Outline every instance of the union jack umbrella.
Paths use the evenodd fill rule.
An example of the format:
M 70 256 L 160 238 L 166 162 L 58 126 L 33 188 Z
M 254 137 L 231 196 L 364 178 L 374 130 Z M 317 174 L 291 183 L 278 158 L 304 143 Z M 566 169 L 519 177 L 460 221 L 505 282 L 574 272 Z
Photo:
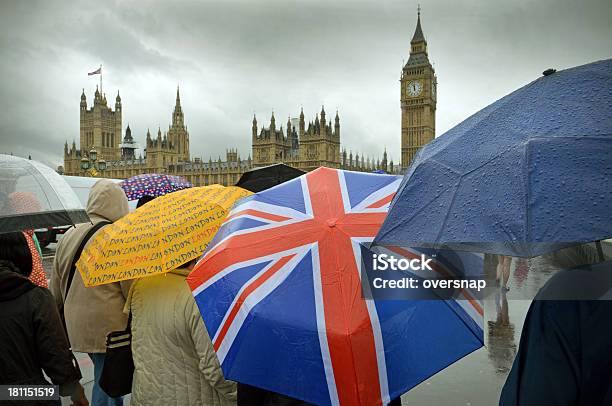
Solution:
M 384 405 L 431 375 L 482 345 L 457 314 L 445 301 L 377 301 L 364 299 L 361 290 L 360 243 L 372 241 L 384 219 L 389 205 L 400 182 L 400 177 L 320 168 L 300 177 L 241 200 L 235 207 L 188 278 L 192 290 L 226 378 L 320 405 Z

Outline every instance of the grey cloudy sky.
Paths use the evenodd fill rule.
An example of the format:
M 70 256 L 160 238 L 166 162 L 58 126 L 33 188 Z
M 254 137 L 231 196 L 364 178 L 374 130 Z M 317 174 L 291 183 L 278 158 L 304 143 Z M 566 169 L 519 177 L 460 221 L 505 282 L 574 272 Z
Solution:
M 278 122 L 285 123 L 288 115 L 295 117 L 303 105 L 307 119 L 312 119 L 324 103 L 328 114 L 339 108 L 343 146 L 361 154 L 380 155 L 386 146 L 396 163 L 399 158 L 400 136 L 399 73 L 415 28 L 417 1 L 288 1 L 137 1 L 97 2 L 0 0 L 0 136 L 3 142 L 0 151 L 31 156 L 54 166 L 62 162 L 64 140 L 79 139 L 79 97 L 83 87 L 90 101 L 99 78 L 86 74 L 103 63 L 105 91 L 110 102 L 119 88 L 122 96 L 124 128 L 128 121 L 136 139 L 142 146 L 147 129 L 168 128 L 177 84 L 181 86 L 182 105 L 191 137 L 191 155 L 214 158 L 235 146 L 244 158 L 249 154 L 252 113 L 256 113 L 260 124 L 268 125 L 272 109 Z M 608 0 L 537 0 L 529 1 L 421 0 L 422 24 L 438 80 L 437 136 L 493 101 L 538 77 L 548 66 L 560 69 L 612 57 L 612 3 Z

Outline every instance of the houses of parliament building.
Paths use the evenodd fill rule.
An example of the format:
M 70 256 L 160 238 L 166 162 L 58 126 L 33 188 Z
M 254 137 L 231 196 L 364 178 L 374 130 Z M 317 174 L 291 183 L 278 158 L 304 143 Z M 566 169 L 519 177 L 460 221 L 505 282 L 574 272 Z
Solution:
M 303 109 L 297 118 L 289 118 L 285 124 L 277 124 L 273 112 L 267 126 L 260 126 L 255 115 L 252 120 L 251 143 L 251 153 L 247 159 L 241 158 L 236 149 L 227 149 L 225 160 L 204 160 L 190 156 L 190 135 L 186 126 L 178 87 L 171 123 L 166 131 L 159 128 L 153 135 L 147 130 L 143 154 L 136 156 L 137 144 L 134 139 L 129 125 L 123 130 L 121 96 L 117 93 L 114 110 L 109 106 L 105 95 L 96 87 L 92 105 L 88 107 L 87 98 L 83 90 L 80 102 L 80 150 L 74 140 L 71 146 L 64 144 L 64 166 L 58 170 L 66 175 L 83 176 L 94 176 L 122 179 L 145 173 L 165 173 L 181 176 L 197 186 L 212 184 L 234 185 L 242 174 L 250 169 L 281 162 L 305 171 L 313 170 L 320 166 L 370 172 L 380 170 L 391 173 L 398 173 L 406 169 L 420 147 L 433 139 L 435 132 L 436 80 L 435 73 L 428 59 L 427 46 L 421 27 L 419 11 L 416 28 L 411 43 L 410 57 L 402 70 L 400 78 L 401 128 L 401 165 L 394 165 L 392 161 L 388 162 L 386 149 L 382 158 L 376 160 L 346 152 L 341 146 L 341 125 L 338 111 L 329 119 L 323 106 L 312 121 L 306 122 Z

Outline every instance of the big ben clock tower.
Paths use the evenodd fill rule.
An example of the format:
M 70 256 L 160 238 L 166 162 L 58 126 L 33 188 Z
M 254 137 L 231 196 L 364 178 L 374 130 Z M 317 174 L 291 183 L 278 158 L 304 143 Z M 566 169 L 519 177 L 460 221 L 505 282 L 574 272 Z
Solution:
M 436 89 L 437 84 L 434 70 L 428 59 L 427 48 L 427 43 L 422 32 L 420 20 L 420 8 L 419 8 L 416 28 L 411 43 L 410 57 L 403 68 L 400 81 L 401 87 L 400 95 L 401 101 L 401 126 L 402 130 L 401 139 L 401 147 L 402 153 L 401 160 L 402 170 L 406 169 L 410 164 L 419 148 L 434 139 L 435 135 Z

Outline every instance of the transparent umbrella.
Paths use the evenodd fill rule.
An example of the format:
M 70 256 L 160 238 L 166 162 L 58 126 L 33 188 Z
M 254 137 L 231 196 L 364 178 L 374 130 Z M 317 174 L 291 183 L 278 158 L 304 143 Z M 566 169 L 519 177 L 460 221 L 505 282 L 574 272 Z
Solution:
M 32 229 L 76 224 L 90 221 L 77 196 L 63 178 L 52 169 L 36 161 L 0 154 L 0 232 L 8 232 Z

